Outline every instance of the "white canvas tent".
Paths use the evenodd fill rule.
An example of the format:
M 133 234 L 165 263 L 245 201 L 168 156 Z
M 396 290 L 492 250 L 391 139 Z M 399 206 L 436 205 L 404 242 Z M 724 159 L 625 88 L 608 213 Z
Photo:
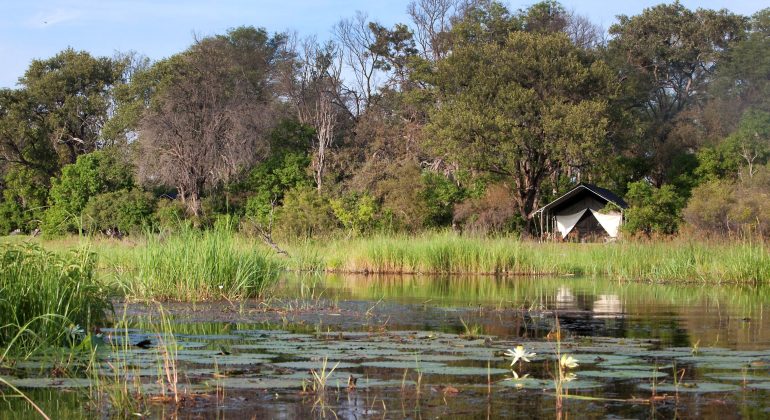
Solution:
M 553 237 L 557 239 L 567 239 L 571 232 L 576 237 L 583 240 L 589 237 L 596 238 L 600 237 L 617 238 L 623 219 L 623 212 L 628 206 L 620 197 L 605 189 L 589 184 L 581 184 L 535 212 L 540 220 L 541 235 Z

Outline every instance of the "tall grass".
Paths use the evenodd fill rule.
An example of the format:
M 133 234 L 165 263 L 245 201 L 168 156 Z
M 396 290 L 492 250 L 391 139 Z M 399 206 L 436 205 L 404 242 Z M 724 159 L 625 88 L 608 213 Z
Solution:
M 487 238 L 467 237 L 449 233 L 434 233 L 417 236 L 381 236 L 323 243 L 306 243 L 291 249 L 296 269 L 380 273 L 539 275 L 573 275 L 606 276 L 629 280 L 734 282 L 749 283 L 770 279 L 770 255 L 764 244 L 737 242 L 693 242 L 682 240 L 667 242 L 625 242 L 602 244 L 538 243 L 509 238 Z
M 275 281 L 283 268 L 281 263 L 262 248 L 252 244 L 240 242 L 234 233 L 226 228 L 222 227 L 211 230 L 203 231 L 185 227 L 171 236 L 154 235 L 148 237 L 146 243 L 129 250 L 125 260 L 126 268 L 117 272 L 118 282 L 127 298 L 143 299 L 195 301 L 210 299 L 240 299 L 259 296 Z
M 104 322 L 112 308 L 106 292 L 95 276 L 96 256 L 88 249 L 83 248 L 64 254 L 58 254 L 46 251 L 34 244 L 19 243 L 0 245 L 0 348 L 8 348 L 12 343 L 15 350 L 24 351 L 45 344 L 61 344 L 72 337 Z

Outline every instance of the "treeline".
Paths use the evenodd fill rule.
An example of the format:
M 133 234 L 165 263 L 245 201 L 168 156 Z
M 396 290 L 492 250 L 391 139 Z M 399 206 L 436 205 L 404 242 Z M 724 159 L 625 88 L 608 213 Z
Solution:
M 723 10 L 689 10 L 678 2 L 652 7 L 635 16 L 620 16 L 608 31 L 551 0 L 518 11 L 489 0 L 414 0 L 407 9 L 412 21 L 387 28 L 363 13 L 339 22 L 326 42 L 248 27 L 233 28 L 225 34 L 195 40 L 187 50 L 154 63 L 134 52 L 107 58 L 68 48 L 50 59 L 33 60 L 16 88 L 0 90 L 0 233 L 41 231 L 48 235 L 89 231 L 121 235 L 162 227 L 183 220 L 204 227 L 224 216 L 265 239 L 322 236 L 335 233 L 408 232 L 447 227 L 477 232 L 532 232 L 532 211 L 580 182 L 595 183 L 625 196 L 630 205 L 626 229 L 648 235 L 673 234 L 685 227 L 710 234 L 770 235 L 770 8 L 745 17 Z

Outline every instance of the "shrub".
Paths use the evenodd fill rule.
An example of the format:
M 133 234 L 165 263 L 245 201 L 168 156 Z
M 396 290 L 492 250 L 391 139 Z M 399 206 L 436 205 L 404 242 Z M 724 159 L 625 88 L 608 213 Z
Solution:
M 182 225 L 186 218 L 186 208 L 180 200 L 164 199 L 159 199 L 156 204 L 156 208 L 152 219 L 157 223 L 158 228 L 162 230 L 173 230 Z
M 337 226 L 333 211 L 327 200 L 312 187 L 299 187 L 286 192 L 283 206 L 276 211 L 276 233 L 286 239 L 295 238 L 308 238 L 329 235 Z
M 455 207 L 454 218 L 453 222 L 464 230 L 477 233 L 487 233 L 509 231 L 518 227 L 520 218 L 517 205 L 509 188 L 503 184 L 495 184 L 489 186 L 481 197 L 468 199 Z
M 90 199 L 84 210 L 84 216 L 85 227 L 90 231 L 110 232 L 120 235 L 135 233 L 154 225 L 153 214 L 155 210 L 156 201 L 152 194 L 135 188 L 130 190 L 123 190 L 96 195 Z
M 709 182 L 694 189 L 691 198 L 683 212 L 684 219 L 700 232 L 719 235 L 746 235 L 756 233 L 765 236 L 770 235 L 770 171 L 766 168 L 760 168 L 753 177 L 744 177 L 742 181 L 732 181 L 726 180 Z
M 379 206 L 375 199 L 367 193 L 350 193 L 340 198 L 330 200 L 331 207 L 335 216 L 349 232 L 358 234 L 372 231 L 376 227 L 378 220 Z
M 626 213 L 626 219 L 623 228 L 628 233 L 643 233 L 647 235 L 658 234 L 668 235 L 676 233 L 681 219 L 681 212 L 685 202 L 684 198 L 678 194 L 672 185 L 664 185 L 658 189 L 654 187 L 645 181 L 630 183 L 626 199 L 630 206 Z
M 90 198 L 99 194 L 133 187 L 132 171 L 129 165 L 121 161 L 116 153 L 104 151 L 98 151 L 89 154 L 80 156 L 75 163 L 64 167 L 60 178 L 52 180 L 49 199 L 50 206 L 44 215 L 43 226 L 44 233 L 48 236 L 79 231 L 82 226 L 80 216 Z
M 9 233 L 17 229 L 25 232 L 29 232 L 39 227 L 46 205 L 48 194 L 44 179 L 36 172 L 27 168 L 19 166 L 13 166 L 8 169 L 3 180 L 4 188 L 0 197 L 0 235 Z

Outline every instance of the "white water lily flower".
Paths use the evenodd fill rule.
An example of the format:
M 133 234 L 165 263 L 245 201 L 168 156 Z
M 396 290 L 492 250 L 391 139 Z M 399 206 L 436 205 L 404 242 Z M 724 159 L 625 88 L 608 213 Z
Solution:
M 565 354 L 563 354 L 560 359 L 560 364 L 563 368 L 572 369 L 578 366 L 578 360 L 572 357 Z
M 522 360 L 526 362 L 530 362 L 529 358 L 533 357 L 537 354 L 533 352 L 529 353 L 526 350 L 523 346 L 519 345 L 512 350 L 508 349 L 504 354 L 504 356 L 513 358 L 511 366 L 514 366 L 517 361 Z

